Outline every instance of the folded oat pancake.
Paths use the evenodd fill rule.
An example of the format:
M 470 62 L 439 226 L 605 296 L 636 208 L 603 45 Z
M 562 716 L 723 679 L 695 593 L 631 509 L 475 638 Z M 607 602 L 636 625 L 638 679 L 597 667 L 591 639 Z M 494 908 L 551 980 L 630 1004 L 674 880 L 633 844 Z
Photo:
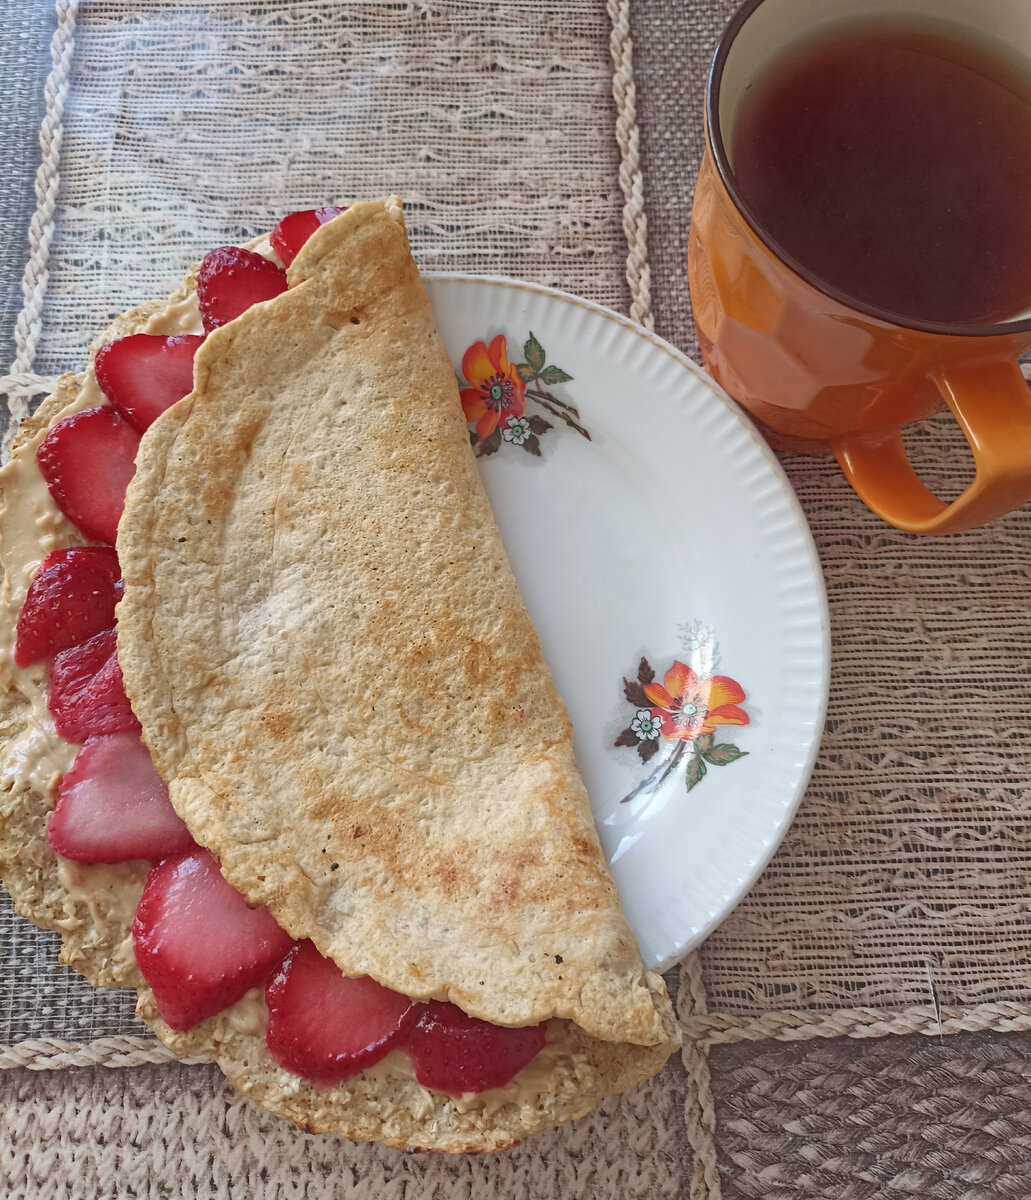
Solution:
M 140 987 L 139 1013 L 177 1053 L 213 1058 L 240 1089 L 297 1124 L 410 1148 L 489 1151 L 576 1116 L 660 1069 L 677 1040 L 662 980 L 645 972 L 605 863 L 572 752 L 572 731 L 519 594 L 471 454 L 453 373 L 407 245 L 398 201 L 357 205 L 313 235 L 288 269 L 289 290 L 210 333 L 195 358 L 194 391 L 159 418 L 143 437 L 116 542 L 126 591 L 118 610 L 118 657 L 144 740 L 191 835 L 216 855 L 224 877 L 254 905 L 264 905 L 293 939 L 309 939 L 348 976 L 368 976 L 413 1000 L 449 1000 L 470 1015 L 503 1027 L 548 1022 L 546 1047 L 505 1087 L 459 1097 L 420 1086 L 400 1050 L 332 1088 L 284 1071 L 266 1052 L 261 992 L 182 1033 L 165 1026 L 132 958 L 127 927 L 148 867 L 67 864 L 45 842 L 45 820 L 61 761 L 25 774 L 26 744 L 47 734 L 41 676 L 4 663 L 9 685 L 0 712 L 12 737 L 6 756 L 0 867 L 21 913 L 66 933 L 65 957 L 98 983 Z M 190 276 L 169 307 L 129 315 L 116 331 L 182 329 L 194 285 Z M 89 381 L 71 380 L 23 435 L 23 457 L 62 404 L 89 402 Z M 25 594 L 19 558 L 1 544 L 9 617 Z M 25 471 L 0 520 L 0 538 L 14 537 Z M 76 543 L 60 517 L 51 518 L 59 545 Z

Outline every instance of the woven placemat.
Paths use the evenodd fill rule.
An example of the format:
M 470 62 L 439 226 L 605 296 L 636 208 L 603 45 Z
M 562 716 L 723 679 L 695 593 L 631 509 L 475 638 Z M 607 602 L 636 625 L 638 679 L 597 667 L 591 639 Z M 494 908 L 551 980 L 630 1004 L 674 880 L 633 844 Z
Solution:
M 618 106 L 613 106 L 613 21 L 625 7 L 578 0 L 560 7 L 519 0 L 488 8 L 472 0 L 277 5 L 62 3 L 57 4 L 27 263 L 20 277 L 11 369 L 5 382 L 10 413 L 17 420 L 59 371 L 82 364 L 86 345 L 112 314 L 173 288 L 183 268 L 210 246 L 268 229 L 284 211 L 343 198 L 402 191 L 416 258 L 424 268 L 499 272 L 561 286 L 624 310 L 630 306 L 626 238 L 642 208 L 619 178 Z M 498 1194 L 609 1196 L 676 1195 L 684 1175 L 684 1072 L 676 1061 L 661 1076 L 582 1121 L 506 1155 L 470 1161 L 414 1156 L 301 1133 L 245 1102 L 212 1069 L 169 1063 L 162 1046 L 140 1033 L 130 993 L 96 991 L 56 963 L 56 940 L 14 916 L 6 900 L 0 911 L 0 1048 L 1 1174 L 7 1195 L 42 1199 L 89 1196 L 492 1196 Z M 618 61 L 616 75 L 624 108 L 630 61 Z
M 11 417 L 22 415 L 58 371 L 81 365 L 86 344 L 115 312 L 173 288 L 183 267 L 212 245 L 267 229 L 285 211 L 335 199 L 401 190 L 416 256 L 423 267 L 506 273 L 564 287 L 648 319 L 642 298 L 643 249 L 634 239 L 644 209 L 632 175 L 621 180 L 620 154 L 635 138 L 625 2 L 550 5 L 518 0 L 488 9 L 474 0 L 362 3 L 148 5 L 59 0 L 26 266 L 21 277 L 12 366 L 5 383 Z M 214 1069 L 173 1064 L 162 1046 L 139 1032 L 130 993 L 95 991 L 56 963 L 57 940 L 15 917 L 5 897 L 0 915 L 0 1116 L 0 1174 L 7 1196 L 47 1200 L 87 1196 L 331 1197 L 646 1196 L 681 1194 L 689 1153 L 684 1133 L 685 1073 L 674 1061 L 662 1075 L 565 1130 L 548 1133 L 506 1155 L 464 1160 L 418 1156 L 301 1133 L 240 1098 Z
M 43 167 L 36 191 L 51 239 L 34 241 L 9 393 L 16 411 L 27 402 L 30 379 L 78 363 L 84 343 L 112 312 L 172 286 L 177 267 L 216 240 L 247 236 L 290 207 L 400 187 L 408 196 L 414 246 L 422 264 L 507 272 L 562 286 L 631 312 L 692 353 L 695 349 L 683 265 L 691 192 L 700 146 L 701 92 L 709 53 L 732 5 L 725 0 L 585 4 L 449 3 L 148 6 L 60 3 L 50 107 L 64 113 L 61 191 Z M 659 1142 L 652 1195 L 719 1195 L 715 1119 L 724 1097 L 720 1041 L 1029 1027 L 1031 971 L 1023 955 L 1031 748 L 1024 724 L 1028 513 L 943 541 L 917 543 L 882 526 L 863 509 L 828 460 L 784 460 L 814 529 L 830 590 L 836 663 L 824 751 L 794 830 L 753 894 L 684 970 L 679 1003 L 689 1031 L 687 1130 L 696 1160 Z M 0 913 L 0 945 L 11 945 L 20 976 L 2 997 L 6 1034 L 41 1065 L 66 1065 L 79 1039 L 130 1029 L 128 1015 L 52 967 L 47 940 Z M 53 1130 L 90 1102 L 122 1105 L 115 1138 L 130 1138 L 140 1072 L 155 1087 L 211 1074 L 157 1065 L 126 1072 L 61 1073 L 60 1078 L 102 1081 L 87 1099 L 45 1074 L 4 1073 L 26 1115 L 53 1111 Z M 627 1185 L 619 1146 L 636 1135 L 618 1116 L 580 1153 L 612 1167 L 550 1180 L 542 1168 L 521 1177 L 530 1187 L 606 1196 Z M 914 438 L 932 486 L 955 491 L 964 470 L 950 425 L 938 421 Z M 31 1194 L 78 1195 L 72 1175 L 48 1175 L 25 1156 L 26 1123 L 7 1163 Z M 107 1162 L 108 1135 L 78 1129 L 83 1163 Z M 151 1164 L 137 1194 L 182 1194 Z M 163 1092 L 161 1112 L 145 1130 L 190 1111 Z M 798 1048 L 799 1061 L 845 1052 L 833 1043 Z M 262 136 L 242 137 L 254 110 L 273 116 Z M 666 1104 L 681 1078 L 671 1068 L 672 1092 L 643 1090 L 647 1107 Z M 294 1178 L 299 1194 L 321 1195 L 311 1171 Z M 485 1168 L 475 1186 L 505 1186 Z M 116 1062 L 120 1038 L 100 1055 Z
M 710 1055 L 718 1123 L 718 1156 L 724 1200 L 1026 1200 L 1031 1188 L 1031 1113 L 1027 1083 L 1031 1062 L 1031 1039 L 1026 1034 L 1000 1038 L 981 1034 L 932 1039 L 908 1037 L 864 1042 L 844 1054 L 841 1043 L 768 1045 L 757 1055 L 752 1045 L 721 1046 Z
M 7 1071 L 0 1076 L 2 1122 L 0 1173 L 6 1200 L 122 1200 L 126 1198 L 210 1200 L 328 1200 L 494 1200 L 500 1196 L 536 1200 L 644 1200 L 681 1195 L 685 1176 L 681 1094 L 667 1073 L 663 1086 L 641 1086 L 564 1130 L 546 1132 L 505 1153 L 479 1157 L 404 1154 L 379 1145 L 355 1144 L 335 1136 L 306 1134 L 262 1111 L 230 1087 L 214 1067 L 170 1065 L 121 1070 L 98 1068 L 56 1072 Z

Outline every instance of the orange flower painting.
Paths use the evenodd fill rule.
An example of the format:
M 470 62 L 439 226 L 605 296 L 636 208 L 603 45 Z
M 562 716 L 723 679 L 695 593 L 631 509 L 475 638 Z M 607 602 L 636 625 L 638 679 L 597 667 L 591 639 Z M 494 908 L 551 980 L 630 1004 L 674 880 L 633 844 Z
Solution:
M 742 706 L 746 698 L 744 690 L 737 681 L 725 675 L 705 675 L 681 660 L 675 660 L 659 684 L 647 659 L 641 658 L 636 679 L 623 679 L 624 695 L 637 711 L 628 726 L 619 733 L 614 745 L 636 749 L 642 762 L 648 762 L 660 752 L 660 743 L 665 742 L 669 747 L 654 773 L 622 802 L 627 802 L 656 780 L 660 782 L 676 770 L 683 773 L 687 791 L 691 791 L 706 775 L 709 766 L 724 767 L 748 755 L 732 742 L 716 742 L 716 730 L 722 726 L 747 726 L 751 718 Z
M 554 426 L 537 412 L 527 412 L 528 399 L 590 441 L 590 435 L 580 423 L 578 409 L 547 389 L 571 381 L 573 376 L 548 360 L 544 347 L 531 331 L 523 346 L 523 362 L 510 361 L 505 334 L 498 334 L 488 343 L 477 340 L 463 355 L 459 383 L 462 408 L 470 428 L 470 440 L 478 457 L 496 454 L 503 445 L 519 448 L 536 457 L 541 457 L 540 438 Z
M 505 336 L 498 334 L 488 346 L 482 341 L 475 343 L 466 350 L 462 360 L 462 371 L 467 384 L 460 392 L 462 407 L 467 421 L 474 422 L 478 439 L 487 440 L 500 426 L 504 428 L 508 420 L 521 417 L 525 411 L 525 384 L 514 364 L 509 361 Z
M 664 738 L 692 741 L 701 735 L 712 733 L 718 725 L 748 725 L 749 717 L 738 705 L 745 699 L 744 691 L 736 681 L 726 676 L 711 676 L 701 680 L 691 667 L 676 660 L 665 675 L 663 684 L 649 683 L 642 685 L 644 694 L 651 703 L 653 719 L 661 725 L 660 733 Z

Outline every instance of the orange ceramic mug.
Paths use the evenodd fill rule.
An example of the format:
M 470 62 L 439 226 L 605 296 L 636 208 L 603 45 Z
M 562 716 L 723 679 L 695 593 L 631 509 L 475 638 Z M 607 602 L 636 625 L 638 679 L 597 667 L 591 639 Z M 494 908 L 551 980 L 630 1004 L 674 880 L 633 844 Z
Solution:
M 945 324 L 899 317 L 829 285 L 771 239 L 741 193 L 731 157 L 731 134 L 741 98 L 765 63 L 819 22 L 886 10 L 878 0 L 751 0 L 732 19 L 718 46 L 709 79 L 706 108 L 706 149 L 695 192 L 688 256 L 691 297 L 704 364 L 728 392 L 752 414 L 775 448 L 813 452 L 832 451 L 858 495 L 872 510 L 895 527 L 916 533 L 940 534 L 974 527 L 1023 505 L 1031 496 L 1031 396 L 1017 361 L 1031 346 L 1031 309 L 994 324 Z M 974 479 L 951 504 L 939 499 L 918 479 L 905 451 L 900 427 L 943 410 L 949 406 L 973 451 Z M 1025 0 L 895 0 L 890 11 L 939 18 L 982 39 L 988 35 L 1022 52 L 1031 75 L 1031 29 Z

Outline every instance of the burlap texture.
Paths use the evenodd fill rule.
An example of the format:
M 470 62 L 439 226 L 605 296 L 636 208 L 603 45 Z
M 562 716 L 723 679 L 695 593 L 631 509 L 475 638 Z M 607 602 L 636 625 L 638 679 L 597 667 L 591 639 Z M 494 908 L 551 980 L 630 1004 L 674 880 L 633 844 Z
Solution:
M 832 460 L 784 455 L 782 459 L 812 526 L 828 585 L 834 660 L 827 727 L 814 775 L 795 824 L 758 886 L 704 946 L 698 970 L 684 970 L 678 1006 L 687 1031 L 688 1135 L 696 1151 L 689 1180 L 691 1200 L 811 1198 L 981 1200 L 1028 1196 L 1027 1036 L 974 1036 L 957 1030 L 1029 1030 L 1027 850 L 1031 755 L 1027 732 L 1028 575 L 1031 570 L 1031 519 L 1027 510 L 960 537 L 923 541 L 897 533 L 873 518 L 855 498 Z M 697 355 L 685 270 L 691 198 L 702 147 L 701 114 L 707 65 L 734 0 L 635 0 L 631 21 L 656 329 Z M 967 481 L 968 458 L 955 426 L 942 417 L 906 438 L 929 484 L 947 497 Z M 786 1047 L 762 1038 L 801 1039 Z
M 121 1070 L 95 1068 L 55 1072 L 9 1071 L 0 1074 L 0 1102 L 3 1114 L 0 1138 L 0 1174 L 5 1200 L 121 1200 L 128 1197 L 252 1200 L 484 1200 L 495 1197 L 644 1200 L 679 1196 L 685 1170 L 680 1092 L 674 1071 L 663 1075 L 664 1084 L 639 1087 L 564 1130 L 544 1133 L 503 1154 L 466 1157 L 408 1154 L 371 1144 L 356 1145 L 338 1137 L 307 1135 L 255 1107 L 226 1083 L 215 1067 L 170 1065 Z
M 423 265 L 518 274 L 654 316 L 659 333 L 696 355 L 684 265 L 691 194 L 701 148 L 701 104 L 708 59 L 733 0 L 635 0 L 631 10 L 651 287 L 642 300 L 643 222 L 636 222 L 637 287 L 626 289 L 619 172 L 636 153 L 636 126 L 614 148 L 608 20 L 602 3 L 426 3 L 171 6 L 92 3 L 78 14 L 46 303 L 15 343 L 43 376 L 78 362 L 87 339 L 115 311 L 170 288 L 181 265 L 213 243 L 265 229 L 279 211 L 336 197 L 405 190 L 416 253 Z M 863 509 L 830 459 L 782 458 L 814 530 L 828 584 L 835 656 L 827 731 L 814 777 L 792 832 L 757 887 L 703 949 L 704 987 L 685 984 L 687 1027 L 723 1039 L 932 1030 L 944 1005 L 944 1028 L 1028 1028 L 1031 974 L 1026 955 L 1031 781 L 1027 658 L 1031 528 L 1028 509 L 969 534 L 924 541 L 894 532 Z M 845 1042 L 792 1048 L 742 1046 L 710 1054 L 689 1046 L 688 1136 L 711 1164 L 690 1163 L 672 1130 L 683 1077 L 670 1070 L 641 1095 L 656 1143 L 638 1143 L 639 1114 L 620 1108 L 547 1143 L 561 1170 L 527 1157 L 510 1173 L 493 1162 L 414 1176 L 411 1159 L 350 1170 L 355 1154 L 257 1123 L 218 1124 L 235 1102 L 209 1070 L 153 1066 L 126 1072 L 3 1073 L 7 1102 L 0 1148 L 13 1195 L 80 1196 L 76 1171 L 136 1170 L 131 1183 L 99 1194 L 184 1195 L 175 1157 L 189 1154 L 191 1176 L 220 1195 L 473 1194 L 679 1195 L 690 1184 L 693 1195 L 718 1195 L 712 1132 L 718 1108 L 723 1182 L 728 1195 L 1016 1197 L 1023 1142 L 1020 1038 L 998 1047 L 960 1035 L 954 1052 L 935 1040 L 890 1039 L 872 1053 Z M 75 1040 L 135 1030 L 128 1005 L 85 988 L 53 963 L 53 942 L 0 909 L 0 945 L 12 966 L 0 976 L 0 1044 L 46 1035 Z M 960 490 L 968 468 L 955 428 L 941 419 L 912 435 L 927 481 L 946 495 Z M 849 1076 L 882 1095 L 895 1087 L 902 1098 L 870 1111 L 897 1128 L 843 1154 L 856 1125 L 844 1099 L 831 1117 L 823 1109 Z M 955 1137 L 966 1071 L 992 1107 L 984 1141 Z M 156 1150 L 123 1161 L 108 1148 L 152 1142 Z M 902 1123 L 905 1105 L 926 1108 L 928 1125 Z M 232 1142 L 194 1151 L 213 1128 Z M 85 1112 L 109 1106 L 112 1125 L 100 1127 Z M 935 1069 L 953 1053 L 955 1088 Z M 187 1120 L 189 1147 L 164 1128 Z M 1001 1163 L 997 1178 L 974 1169 L 985 1158 Z M 929 1160 L 939 1175 L 904 1174 Z M 181 1094 L 155 1111 L 149 1096 Z M 941 1084 L 944 1109 L 927 1108 Z M 239 1172 L 252 1190 L 230 1191 Z
M 186 266 L 213 245 L 262 233 L 291 208 L 401 192 L 414 252 L 422 268 L 504 273 L 562 287 L 626 308 L 617 149 L 612 133 L 611 64 L 605 6 L 595 0 L 573 0 L 560 6 L 525 0 L 483 5 L 475 0 L 339 0 L 257 4 L 242 0 L 205 4 L 96 0 L 79 11 L 61 151 L 61 189 L 50 256 L 50 277 L 34 370 L 45 375 L 79 362 L 86 340 L 112 316 L 141 299 L 170 292 Z
M 49 375 L 81 364 L 87 343 L 115 312 L 173 288 L 184 266 L 211 246 L 267 229 L 284 211 L 332 200 L 402 190 L 415 252 L 422 266 L 509 274 L 563 286 L 619 308 L 628 307 L 618 149 L 613 134 L 611 26 L 605 6 L 580 0 L 562 5 L 447 3 L 214 4 L 204 6 L 60 3 L 34 218 L 14 340 L 9 406 L 16 417 Z M 33 1065 L 0 1074 L 0 1176 L 10 1197 L 220 1196 L 627 1196 L 678 1195 L 685 1170 L 683 1069 L 674 1061 L 661 1076 L 564 1131 L 551 1132 L 507 1155 L 468 1160 L 415 1156 L 300 1133 L 241 1099 L 214 1070 L 172 1064 L 54 1070 L 81 1061 L 136 1064 L 159 1052 L 139 1035 L 129 993 L 95 991 L 56 963 L 57 940 L 13 916 L 5 899 L 0 914 L 0 1061 Z
M 1016 1034 L 1000 1039 L 979 1033 L 942 1039 L 886 1038 L 844 1048 L 841 1043 L 799 1045 L 731 1046 L 714 1049 L 710 1056 L 719 1128 L 718 1151 L 724 1200 L 1027 1200 L 1031 1175 L 1031 1108 L 1026 1081 L 1031 1064 L 1031 1037 Z

